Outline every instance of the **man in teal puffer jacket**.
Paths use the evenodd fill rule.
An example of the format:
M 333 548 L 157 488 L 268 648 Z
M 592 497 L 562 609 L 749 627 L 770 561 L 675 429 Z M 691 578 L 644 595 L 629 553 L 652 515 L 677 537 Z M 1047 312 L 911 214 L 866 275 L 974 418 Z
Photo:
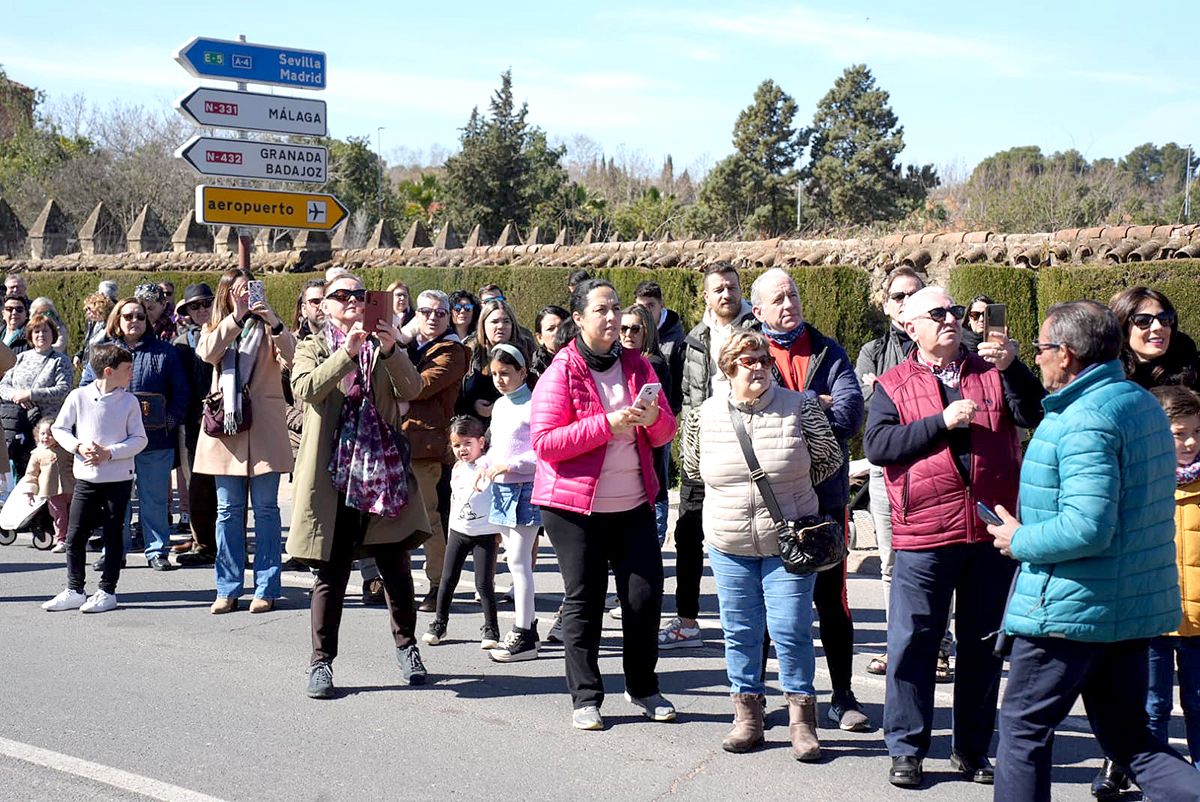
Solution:
M 1007 688 L 1001 708 L 994 799 L 1050 801 L 1053 731 L 1081 695 L 1095 734 L 1106 754 L 1129 773 L 1151 799 L 1200 800 L 1200 773 L 1150 733 L 1145 709 L 1148 675 L 1148 639 L 1176 628 L 1180 617 L 1174 543 L 1174 446 L 1169 424 L 1154 397 L 1127 379 L 1118 358 L 1123 336 L 1113 312 L 1090 300 L 1051 306 L 1035 347 L 1043 382 L 1050 394 L 1042 401 L 1046 415 L 1030 443 L 1021 472 L 1019 521 L 1000 507 L 1003 525 L 989 527 L 997 548 L 1021 562 L 1005 618 L 1004 631 L 1014 638 Z

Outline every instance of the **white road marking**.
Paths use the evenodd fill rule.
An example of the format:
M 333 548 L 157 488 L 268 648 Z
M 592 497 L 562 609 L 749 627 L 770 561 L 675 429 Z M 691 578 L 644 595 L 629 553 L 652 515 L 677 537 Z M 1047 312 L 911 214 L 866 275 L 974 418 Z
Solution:
M 135 793 L 164 802 L 224 802 L 218 798 L 170 784 L 78 758 L 0 737 L 0 754 L 29 763 L 98 782 L 121 790 Z

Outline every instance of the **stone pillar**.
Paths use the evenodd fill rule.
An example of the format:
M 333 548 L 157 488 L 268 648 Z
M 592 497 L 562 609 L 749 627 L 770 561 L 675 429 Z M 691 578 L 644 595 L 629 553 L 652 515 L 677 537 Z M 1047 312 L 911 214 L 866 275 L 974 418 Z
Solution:
M 185 212 L 171 237 L 172 250 L 176 253 L 211 253 L 214 249 L 214 241 L 211 229 L 209 227 L 196 222 L 194 209 Z
M 127 251 L 134 254 L 145 253 L 153 253 L 165 251 L 170 242 L 170 234 L 155 211 L 147 204 L 143 208 L 126 234 Z
M 392 226 L 389 220 L 385 218 L 380 220 L 376 225 L 365 245 L 366 249 L 383 249 L 396 248 L 398 245 Z
M 426 247 L 431 247 L 432 243 L 427 230 L 423 223 L 419 219 L 413 221 L 400 247 L 404 249 L 410 249 Z
M 49 259 L 69 252 L 75 234 L 68 221 L 55 199 L 50 199 L 38 217 L 28 237 L 32 259 Z
M 79 244 L 81 253 L 91 255 L 120 253 L 124 250 L 125 238 L 116 219 L 104 203 L 100 202 L 92 211 L 79 232 Z
M 27 253 L 28 235 L 27 231 L 7 202 L 0 198 L 0 255 L 5 255 L 12 258 L 22 257 Z
M 214 252 L 218 255 L 226 255 L 237 254 L 238 250 L 238 234 L 236 229 L 230 226 L 221 226 L 217 228 L 214 240 Z
M 444 250 L 461 248 L 462 244 L 450 224 L 446 223 L 436 237 L 433 247 Z

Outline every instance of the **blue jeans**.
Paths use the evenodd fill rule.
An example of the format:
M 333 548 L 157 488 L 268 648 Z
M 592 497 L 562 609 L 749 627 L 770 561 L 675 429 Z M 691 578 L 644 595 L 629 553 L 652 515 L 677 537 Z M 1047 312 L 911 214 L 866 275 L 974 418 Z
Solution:
M 170 530 L 169 521 L 170 487 L 174 454 L 174 449 L 157 449 L 150 451 L 144 451 L 135 456 L 135 478 L 138 501 L 139 518 L 144 538 L 144 554 L 147 560 L 157 556 L 168 556 Z M 132 541 L 132 505 L 127 505 L 125 518 L 124 545 L 126 554 L 130 553 Z
M 665 542 L 667 532 L 669 512 L 669 498 L 655 502 L 654 506 L 656 519 L 657 537 L 660 548 Z
M 254 561 L 255 597 L 272 601 L 281 595 L 280 563 L 281 555 L 281 522 L 277 499 L 280 473 L 274 472 L 249 478 L 240 476 L 215 476 L 217 496 L 217 555 L 215 566 L 217 596 L 224 598 L 238 598 L 243 590 L 245 555 L 245 520 L 247 497 L 249 493 L 255 520 L 255 557 Z
M 707 551 L 716 583 L 721 623 L 724 633 L 727 672 L 732 694 L 760 694 L 766 692 L 762 675 L 764 633 L 769 633 L 778 657 L 780 686 L 787 693 L 814 695 L 815 655 L 811 632 L 815 575 L 801 576 L 788 573 L 779 557 L 746 557 L 727 554 L 711 547 Z
M 1200 766 L 1200 637 L 1161 636 L 1151 639 L 1149 646 L 1149 678 L 1146 708 L 1151 732 L 1166 744 L 1168 740 L 1168 726 L 1173 704 L 1174 675 L 1177 661 L 1181 706 L 1183 710 L 1189 755 L 1194 765 Z

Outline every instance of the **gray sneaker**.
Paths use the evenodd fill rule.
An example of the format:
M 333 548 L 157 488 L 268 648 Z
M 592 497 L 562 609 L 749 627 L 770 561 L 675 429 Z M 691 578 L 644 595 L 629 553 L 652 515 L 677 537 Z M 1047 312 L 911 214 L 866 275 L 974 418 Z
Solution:
M 572 717 L 572 726 L 576 729 L 594 731 L 603 729 L 603 721 L 598 707 L 593 704 L 574 709 Z
M 309 677 L 307 689 L 307 694 L 310 698 L 319 699 L 326 699 L 333 698 L 334 692 L 331 664 L 326 661 L 318 661 L 309 666 Z
M 396 658 L 401 670 L 401 680 L 404 685 L 416 686 L 425 685 L 427 678 L 427 672 L 420 655 L 418 647 L 414 644 L 406 647 L 396 649 Z
M 643 715 L 652 721 L 661 722 L 668 722 L 676 719 L 676 711 L 673 705 L 660 694 L 656 694 L 641 698 L 633 697 L 627 690 L 624 694 L 626 700 L 640 709 Z

